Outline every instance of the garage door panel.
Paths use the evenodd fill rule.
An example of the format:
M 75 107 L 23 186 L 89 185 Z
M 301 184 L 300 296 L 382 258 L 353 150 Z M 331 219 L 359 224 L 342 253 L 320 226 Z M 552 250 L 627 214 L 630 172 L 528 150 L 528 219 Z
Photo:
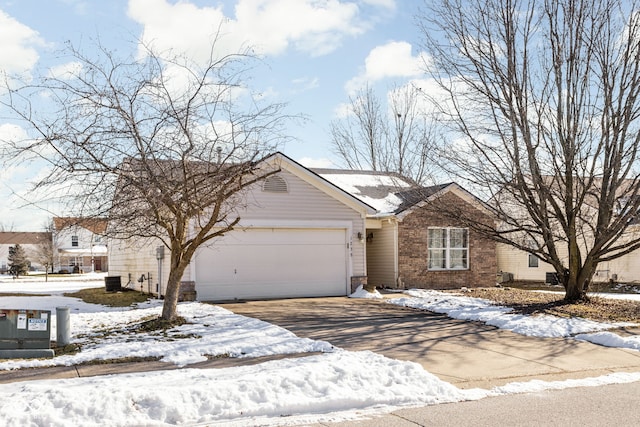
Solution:
M 211 247 L 252 244 L 250 245 L 270 245 L 268 246 L 298 244 L 302 245 L 335 244 L 340 244 L 345 243 L 345 229 L 287 229 L 269 228 L 265 229 L 253 228 L 245 230 L 235 230 L 215 240 Z
M 198 298 L 204 300 L 243 298 L 263 298 L 301 296 L 316 296 L 345 295 L 347 287 L 347 260 L 346 229 L 252 229 L 246 231 L 232 232 L 225 236 L 209 248 L 204 248 L 198 255 L 196 271 Z

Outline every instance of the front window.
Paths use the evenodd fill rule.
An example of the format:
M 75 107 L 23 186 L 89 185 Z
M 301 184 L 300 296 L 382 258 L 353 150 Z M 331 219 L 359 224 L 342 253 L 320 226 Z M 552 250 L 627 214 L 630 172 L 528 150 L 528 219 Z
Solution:
M 468 229 L 460 228 L 430 228 L 428 231 L 428 270 L 455 270 L 468 269 L 469 261 Z
M 528 257 L 528 267 L 531 268 L 537 268 L 539 265 L 539 261 L 538 257 L 532 254 L 529 254 Z
M 71 246 L 74 247 L 78 247 L 79 245 L 79 243 L 78 236 L 72 236 L 71 239 Z

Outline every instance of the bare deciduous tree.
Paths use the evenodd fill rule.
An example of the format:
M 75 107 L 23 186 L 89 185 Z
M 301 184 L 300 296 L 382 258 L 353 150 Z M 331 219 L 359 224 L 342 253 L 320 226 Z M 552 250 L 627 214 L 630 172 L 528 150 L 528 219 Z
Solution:
M 244 85 L 250 61 L 257 59 L 248 52 L 217 55 L 214 41 L 209 60 L 202 64 L 185 57 L 156 52 L 147 47 L 137 58 L 126 60 L 99 46 L 99 53 L 91 58 L 71 46 L 68 50 L 74 65 L 72 71 L 60 76 L 49 75 L 18 88 L 9 88 L 9 100 L 4 104 L 29 128 L 31 140 L 13 142 L 14 149 L 25 158 L 36 158 L 49 164 L 49 173 L 37 182 L 35 192 L 60 195 L 61 190 L 67 203 L 65 214 L 83 218 L 109 218 L 107 237 L 117 239 L 159 239 L 169 251 L 170 265 L 162 317 L 167 321 L 175 318 L 180 282 L 197 248 L 231 230 L 239 221 L 235 207 L 243 202 L 242 190 L 276 171 L 264 167 L 260 160 L 283 140 L 283 126 L 287 118 L 283 104 L 260 105 Z M 45 110 L 36 110 L 30 100 L 44 96 L 49 100 Z
M 429 3 L 420 23 L 424 44 L 433 62 L 427 65 L 429 74 L 438 84 L 439 92 L 430 94 L 456 143 L 446 145 L 437 153 L 442 164 L 476 190 L 483 191 L 497 219 L 497 228 L 470 223 L 496 240 L 538 256 L 553 267 L 566 291 L 565 299 L 571 301 L 584 299 L 598 264 L 615 259 L 640 248 L 640 237 L 633 232 L 640 204 L 639 131 L 640 100 L 640 16 L 637 3 L 614 0 L 445 0 Z
M 45 268 L 45 281 L 48 281 L 49 269 L 53 273 L 54 259 L 54 251 L 55 251 L 52 234 L 54 230 L 53 221 L 50 221 L 43 227 L 44 231 L 43 236 L 37 244 L 33 252 L 33 257 L 35 262 L 41 265 Z
M 335 152 L 349 168 L 358 170 L 365 169 L 380 171 L 395 172 L 408 177 L 419 183 L 425 183 L 430 177 L 429 151 L 432 147 L 433 135 L 433 128 L 427 114 L 420 109 L 419 102 L 422 98 L 419 89 L 412 85 L 396 87 L 388 92 L 388 109 L 370 87 L 366 86 L 349 99 L 345 117 L 331 123 L 332 144 Z

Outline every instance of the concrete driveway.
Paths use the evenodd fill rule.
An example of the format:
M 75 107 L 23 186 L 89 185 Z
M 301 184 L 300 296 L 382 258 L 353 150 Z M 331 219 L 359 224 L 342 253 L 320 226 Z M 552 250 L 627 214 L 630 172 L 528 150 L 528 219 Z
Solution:
M 598 376 L 621 371 L 633 372 L 640 371 L 640 352 L 631 350 L 608 348 L 570 339 L 546 339 L 526 337 L 479 323 L 454 320 L 442 315 L 393 305 L 377 300 L 352 299 L 344 297 L 243 302 L 220 305 L 236 313 L 260 319 L 283 327 L 302 337 L 327 341 L 338 347 L 353 351 L 368 350 L 396 359 L 417 362 L 428 371 L 461 388 L 489 388 L 515 381 L 527 381 L 535 378 L 547 381 Z

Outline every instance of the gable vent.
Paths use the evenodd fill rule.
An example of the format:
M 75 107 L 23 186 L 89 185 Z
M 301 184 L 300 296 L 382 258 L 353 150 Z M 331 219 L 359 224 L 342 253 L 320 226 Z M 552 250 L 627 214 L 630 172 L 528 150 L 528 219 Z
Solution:
M 268 177 L 264 180 L 263 187 L 263 191 L 267 192 L 278 193 L 288 193 L 288 187 L 286 181 L 281 176 L 273 175 Z

